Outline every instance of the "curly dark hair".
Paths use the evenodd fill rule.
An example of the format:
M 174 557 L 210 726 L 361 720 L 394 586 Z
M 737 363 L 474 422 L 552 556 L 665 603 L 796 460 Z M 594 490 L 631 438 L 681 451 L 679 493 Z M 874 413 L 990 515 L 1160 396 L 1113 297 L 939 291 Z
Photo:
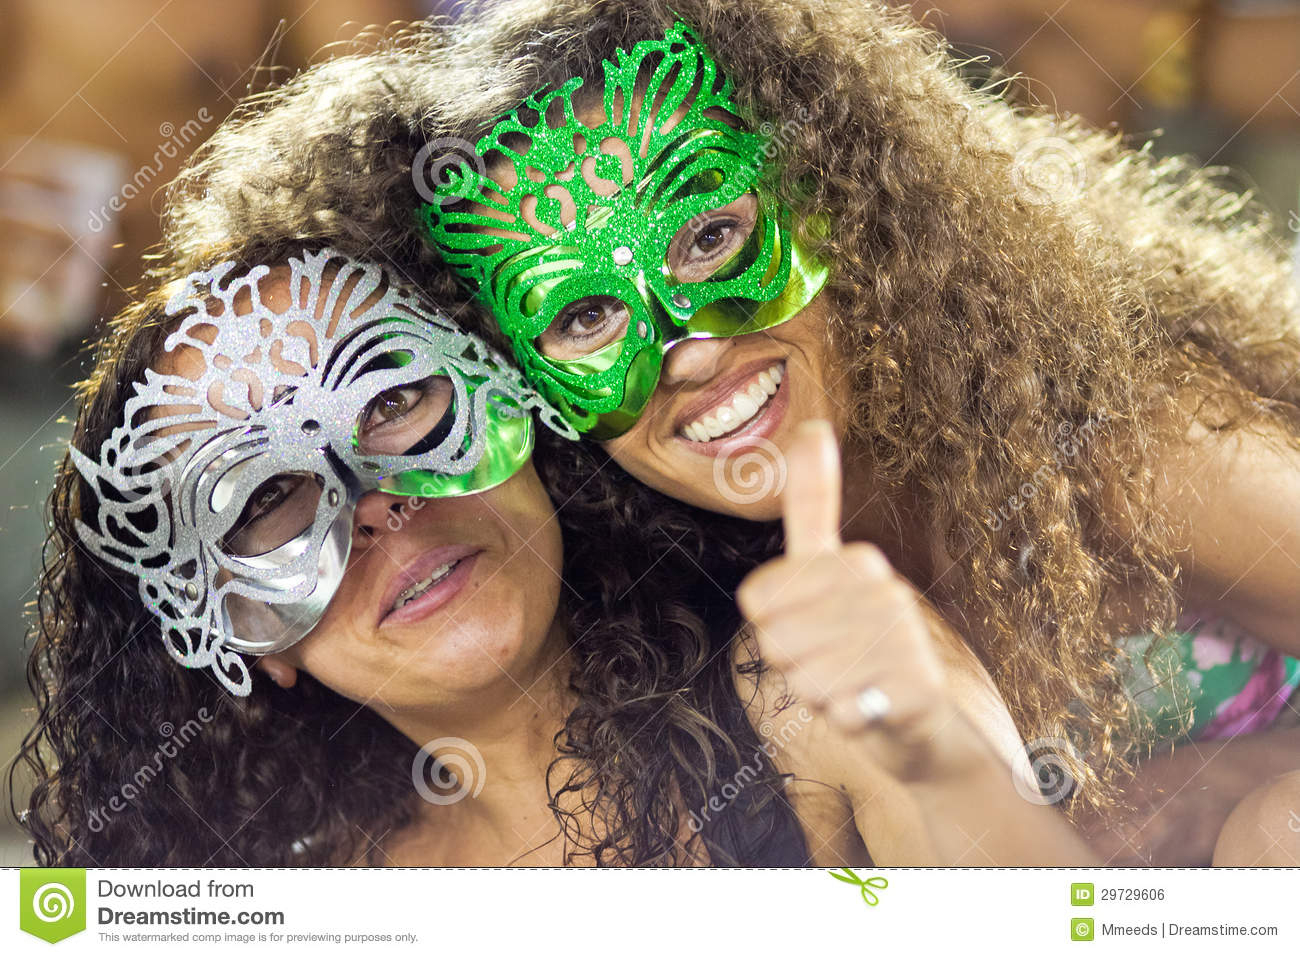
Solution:
M 1019 108 L 964 81 L 943 40 L 899 10 L 868 0 L 520 0 L 471 6 L 457 23 L 431 21 L 364 41 L 360 52 L 301 76 L 251 108 L 218 135 L 178 181 L 167 233 L 176 249 L 211 247 L 274 224 L 376 252 L 475 324 L 475 309 L 420 239 L 414 214 L 423 200 L 412 173 L 423 148 L 444 138 L 473 142 L 528 94 L 574 77 L 599 78 L 601 60 L 684 19 L 697 33 L 731 80 L 745 117 L 781 131 L 768 188 L 795 213 L 828 212 L 835 226 L 823 253 L 836 265 L 826 292 L 837 316 L 827 332 L 852 386 L 848 441 L 869 455 L 883 489 L 906 492 L 953 562 L 928 588 L 990 670 L 1024 738 L 1072 739 L 1082 747 L 1077 807 L 1105 811 L 1120 798 L 1119 784 L 1144 745 L 1143 722 L 1125 688 L 1115 642 L 1117 595 L 1128 593 L 1131 624 L 1163 636 L 1171 630 L 1180 605 L 1172 523 L 1154 490 L 1154 454 L 1191 407 L 1214 398 L 1211 429 L 1231 429 L 1262 416 L 1300 442 L 1300 304 L 1279 235 L 1265 212 L 1186 159 L 1165 159 L 1041 108 Z M 1037 161 L 1055 152 L 1068 158 L 1064 187 L 1043 182 Z M 1086 449 L 1061 460 L 1060 436 L 1087 431 Z M 255 172 L 231 177 L 240 155 L 258 157 Z M 756 535 L 744 559 L 760 559 L 766 539 Z M 203 205 L 215 198 L 224 213 L 214 218 Z M 1017 494 L 1032 477 L 1036 494 Z
M 412 820 L 420 799 L 411 778 L 417 746 L 367 707 L 360 707 L 305 674 L 288 690 L 257 672 L 248 698 L 232 698 L 206 671 L 181 668 L 170 658 L 130 576 L 97 560 L 81 546 L 74 524 L 94 498 L 66 456 L 49 503 L 50 528 L 39 587 L 37 634 L 27 670 L 38 717 L 10 771 L 11 784 L 22 767 L 38 782 L 20 819 L 43 866 L 268 866 L 383 863 L 383 840 Z M 805 863 L 804 838 L 784 797 L 784 779 L 765 761 L 732 805 L 683 842 L 687 812 L 701 807 L 757 753 L 760 743 L 735 689 L 730 638 L 739 623 L 730 595 L 749 562 L 715 535 L 703 537 L 699 517 L 645 488 L 626 485 L 600 462 L 600 451 L 542 431 L 533 460 L 557 508 L 565 546 L 563 616 L 570 636 L 576 706 L 556 739 L 547 785 L 558 824 L 571 842 L 569 856 L 589 855 L 599 864 L 675 864 L 706 859 L 716 864 Z M 95 457 L 169 328 L 164 309 L 174 283 L 156 282 L 111 322 L 86 382 L 71 444 Z M 239 261 L 274 264 L 304 244 L 264 237 L 245 242 Z M 753 539 L 753 525 L 735 524 L 736 541 Z

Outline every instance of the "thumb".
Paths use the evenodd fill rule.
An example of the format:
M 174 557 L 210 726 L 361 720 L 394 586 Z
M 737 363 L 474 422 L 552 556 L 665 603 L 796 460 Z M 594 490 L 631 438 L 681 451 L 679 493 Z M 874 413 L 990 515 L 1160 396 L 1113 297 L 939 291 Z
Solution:
M 824 420 L 811 420 L 800 425 L 786 455 L 787 478 L 782 500 L 787 556 L 809 556 L 840 546 L 839 524 L 841 511 L 841 469 L 838 449 L 830 423 Z

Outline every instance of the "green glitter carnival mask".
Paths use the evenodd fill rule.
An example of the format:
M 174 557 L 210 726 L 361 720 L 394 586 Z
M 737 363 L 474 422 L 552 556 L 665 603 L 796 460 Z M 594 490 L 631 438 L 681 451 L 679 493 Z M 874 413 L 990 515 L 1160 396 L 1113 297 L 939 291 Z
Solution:
M 644 41 L 604 62 L 603 115 L 593 127 L 578 119 L 574 101 L 584 81 L 575 77 L 551 92 L 539 91 L 502 119 L 476 144 L 474 157 L 446 169 L 420 213 L 424 228 L 446 261 L 497 319 L 531 382 L 576 428 L 596 439 L 611 439 L 632 427 L 654 391 L 667 349 L 686 339 L 729 337 L 768 329 L 793 317 L 823 289 L 828 271 L 793 239 L 789 214 L 758 182 L 772 148 L 769 137 L 745 130 L 732 99 L 732 86 L 688 28 L 679 22 L 660 40 Z M 513 169 L 495 180 L 486 175 L 489 161 Z

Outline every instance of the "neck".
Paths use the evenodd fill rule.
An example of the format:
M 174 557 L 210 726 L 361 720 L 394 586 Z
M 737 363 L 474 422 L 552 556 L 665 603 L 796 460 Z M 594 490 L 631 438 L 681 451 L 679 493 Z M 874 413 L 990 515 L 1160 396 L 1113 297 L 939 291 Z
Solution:
M 545 773 L 556 753 L 554 737 L 561 730 L 574 703 L 567 685 L 570 671 L 567 639 L 562 626 L 554 625 L 533 666 L 524 673 L 503 673 L 500 682 L 475 692 L 471 699 L 453 709 L 447 708 L 389 716 L 389 721 L 420 747 L 434 741 L 443 742 L 431 752 L 445 771 L 441 774 L 429 757 L 421 757 L 424 784 L 438 800 L 420 802 L 416 829 L 443 849 L 452 835 L 475 835 L 473 844 L 488 856 L 514 856 L 553 837 L 557 826 L 548 805 Z
M 933 531 L 918 520 L 913 496 L 901 488 L 887 487 L 880 483 L 869 450 L 846 445 L 844 451 L 842 517 L 841 533 L 844 540 L 869 542 L 882 549 L 896 570 L 924 592 L 934 581 Z

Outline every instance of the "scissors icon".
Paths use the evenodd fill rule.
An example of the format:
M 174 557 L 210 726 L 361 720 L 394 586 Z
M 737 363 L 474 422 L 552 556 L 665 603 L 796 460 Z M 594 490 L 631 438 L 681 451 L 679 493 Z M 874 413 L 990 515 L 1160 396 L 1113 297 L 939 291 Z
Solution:
M 832 877 L 840 881 L 851 884 L 860 888 L 862 898 L 867 905 L 876 906 L 879 902 L 879 897 L 872 888 L 882 890 L 888 887 L 888 880 L 881 876 L 873 876 L 865 879 L 861 878 L 848 867 L 842 867 L 843 875 L 833 870 L 829 872 Z

